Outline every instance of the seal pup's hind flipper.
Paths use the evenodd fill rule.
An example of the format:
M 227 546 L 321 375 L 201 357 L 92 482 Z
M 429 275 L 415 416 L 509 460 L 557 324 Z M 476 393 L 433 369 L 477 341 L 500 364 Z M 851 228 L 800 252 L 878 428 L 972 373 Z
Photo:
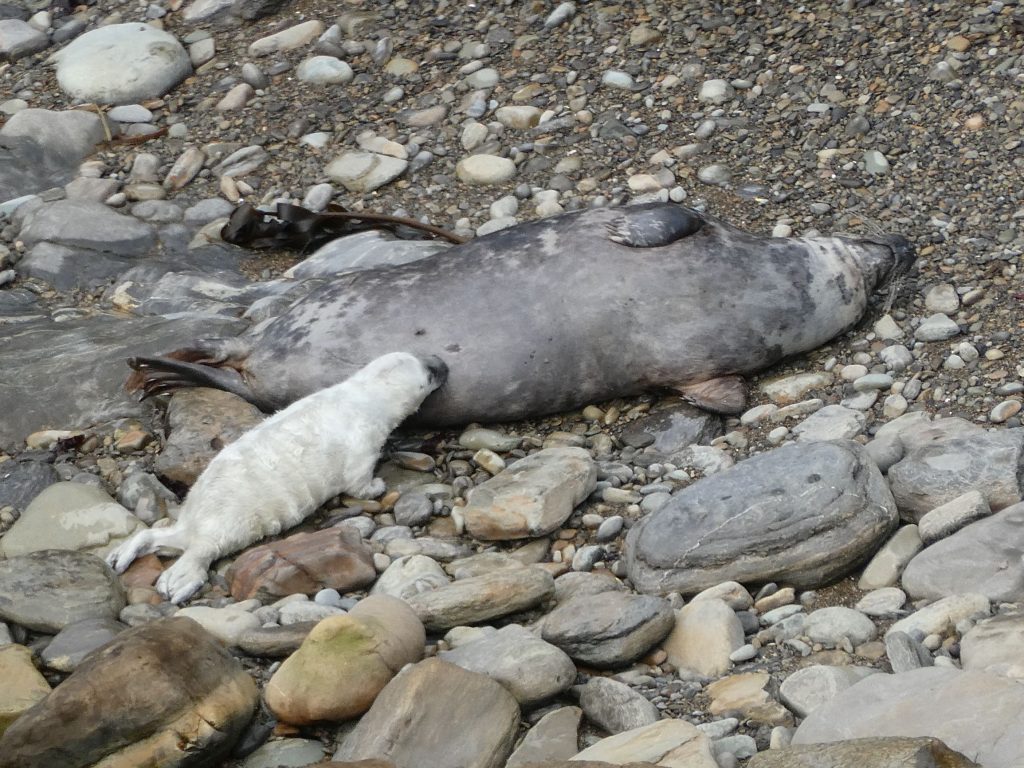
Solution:
M 657 203 L 621 209 L 617 217 L 605 225 L 609 240 L 632 248 L 658 247 L 665 246 L 696 233 L 700 230 L 705 222 L 695 210 L 670 203 Z
M 693 384 L 683 385 L 676 387 L 685 399 L 705 410 L 722 415 L 736 415 L 745 410 L 747 401 L 747 388 L 744 379 L 737 375 L 728 375 Z

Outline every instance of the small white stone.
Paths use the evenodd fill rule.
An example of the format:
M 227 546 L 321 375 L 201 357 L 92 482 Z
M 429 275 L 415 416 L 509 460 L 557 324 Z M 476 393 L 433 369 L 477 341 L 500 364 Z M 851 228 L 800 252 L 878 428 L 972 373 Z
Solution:
M 767 403 L 752 407 L 740 416 L 740 422 L 744 425 L 750 425 L 755 424 L 765 419 L 778 410 L 778 406 L 772 403 Z
M 883 404 L 883 417 L 890 420 L 897 418 L 905 413 L 908 408 L 908 402 L 902 395 L 898 394 L 888 395 Z
M 874 333 L 882 340 L 897 340 L 903 338 L 905 334 L 892 317 L 891 315 L 887 314 L 878 319 L 873 326 Z
M 852 382 L 868 374 L 867 366 L 856 364 L 845 366 L 840 373 L 840 377 L 845 381 Z
M 511 159 L 493 155 L 478 154 L 469 156 L 460 160 L 456 167 L 456 173 L 459 179 L 468 184 L 481 185 L 489 185 L 502 183 L 512 178 L 515 174 L 516 168 L 514 163 Z
M 925 304 L 927 309 L 934 313 L 940 313 L 948 315 L 954 313 L 959 309 L 960 301 L 955 289 L 951 284 L 940 284 L 932 287 L 928 290 L 925 296 Z
M 714 104 L 722 104 L 734 95 L 734 88 L 725 79 L 711 79 L 706 81 L 702 84 L 698 94 L 698 100 L 704 102 Z
M 614 88 L 625 90 L 632 90 L 637 86 L 634 80 L 628 73 L 618 70 L 607 70 L 602 77 L 602 84 Z

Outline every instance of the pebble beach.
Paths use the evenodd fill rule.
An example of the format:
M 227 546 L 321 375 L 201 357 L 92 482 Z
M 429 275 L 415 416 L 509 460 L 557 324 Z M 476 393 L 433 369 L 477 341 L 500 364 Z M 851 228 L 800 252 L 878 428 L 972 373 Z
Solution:
M 688 768 L 933 765 L 1008 768 L 1024 763 L 1024 565 L 1024 360 L 1016 340 L 1024 321 L 1024 6 L 1017 2 L 667 2 L 158 0 L 69 6 L 7 0 L 0 5 L 0 673 L 0 767 L 179 765 L 505 768 L 625 765 Z M 271 318 L 332 276 L 428 258 L 451 245 L 369 230 L 312 249 L 243 249 L 220 238 L 225 221 L 243 201 L 270 213 L 278 203 L 410 217 L 470 239 L 566 212 L 659 201 L 686 205 L 767 237 L 900 233 L 915 245 L 919 259 L 890 305 L 879 292 L 858 325 L 822 347 L 750 377 L 748 408 L 734 419 L 711 414 L 661 391 L 525 421 L 395 434 L 377 471 L 388 487 L 380 499 L 333 498 L 299 527 L 215 564 L 207 586 L 181 607 L 153 588 L 174 553 L 144 556 L 118 577 L 102 558 L 139 529 L 164 526 L 215 453 L 266 416 L 232 393 L 196 388 L 141 403 L 123 391 L 128 356 L 165 352 L 203 336 L 232 336 Z M 464 307 L 436 308 L 465 323 Z

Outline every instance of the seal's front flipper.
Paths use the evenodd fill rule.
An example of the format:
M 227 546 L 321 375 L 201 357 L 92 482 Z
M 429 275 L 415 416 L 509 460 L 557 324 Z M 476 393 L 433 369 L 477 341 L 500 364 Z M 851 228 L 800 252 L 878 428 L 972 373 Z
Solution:
M 665 246 L 699 231 L 704 223 L 700 215 L 694 210 L 670 203 L 657 203 L 653 204 L 622 209 L 620 215 L 606 225 L 608 237 L 611 241 L 633 248 L 660 247 Z
M 724 376 L 694 384 L 684 385 L 676 387 L 683 397 L 702 409 L 721 415 L 733 415 L 741 413 L 746 408 L 747 396 L 747 389 L 743 378 L 739 376 Z

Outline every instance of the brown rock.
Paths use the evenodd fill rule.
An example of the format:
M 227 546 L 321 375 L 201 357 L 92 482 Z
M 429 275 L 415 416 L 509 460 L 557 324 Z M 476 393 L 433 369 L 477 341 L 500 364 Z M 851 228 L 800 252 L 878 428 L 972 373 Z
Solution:
M 320 621 L 295 653 L 286 659 L 267 684 L 265 698 L 268 707 L 279 720 L 298 725 L 304 725 L 320 721 L 340 721 L 355 717 L 366 711 L 383 688 L 404 665 L 422 659 L 426 632 L 416 615 L 403 600 L 385 595 L 366 597 L 347 615 L 329 617 Z
M 122 585 L 127 589 L 135 587 L 152 587 L 163 570 L 163 566 L 159 558 L 153 554 L 146 554 L 133 561 L 127 570 L 120 576 Z
M 101 763 L 104 768 L 135 768 L 149 764 L 165 767 L 219 765 L 253 715 L 257 702 L 257 689 L 252 679 L 216 640 L 192 620 L 184 618 L 161 619 L 124 632 L 106 646 L 94 652 L 63 683 L 27 713 L 23 714 L 0 738 L 0 768 L 83 768 Z
M 962 53 L 967 51 L 971 46 L 971 41 L 967 38 L 961 35 L 956 35 L 947 40 L 946 45 L 952 50 Z
M 708 737 L 693 725 L 683 720 L 665 719 L 655 723 L 608 737 L 597 742 L 576 755 L 570 765 L 575 766 L 578 761 L 595 760 L 618 764 L 627 764 L 634 760 L 645 760 L 656 765 L 675 768 L 717 768 Z
M 0 687 L 0 737 L 4 733 L 8 726 L 26 711 L 50 693 L 50 686 L 32 663 L 32 651 L 27 647 L 15 644 L 10 644 L 5 646 L 0 646 L 0 679 L 3 683 Z
M 173 395 L 167 410 L 169 437 L 155 464 L 156 473 L 176 482 L 191 486 L 220 449 L 260 423 L 265 418 L 259 409 L 233 394 L 213 389 L 199 388 L 182 390 Z
M 758 722 L 774 725 L 792 725 L 793 721 L 791 713 L 771 696 L 767 688 L 772 680 L 768 672 L 752 672 L 728 676 L 716 681 L 707 686 L 706 691 L 712 700 L 709 710 L 712 715 L 724 715 L 728 712 L 739 712 L 745 718 Z
M 908 738 L 900 737 L 858 739 L 829 743 L 792 746 L 784 749 L 759 752 L 747 763 L 747 768 L 819 768 L 824 765 L 830 768 L 931 768 L 979 768 L 977 764 L 959 752 L 952 750 L 939 739 L 927 737 Z
M 314 532 L 299 533 L 285 539 L 250 549 L 237 558 L 226 573 L 232 596 L 239 601 L 254 597 L 269 600 L 298 593 L 311 594 L 325 588 L 334 588 L 341 592 L 368 586 L 376 577 L 372 550 L 352 526 L 339 526 Z
M 596 465 L 588 452 L 582 448 L 558 447 L 543 450 L 515 462 L 495 476 L 471 490 L 463 512 L 468 533 L 475 538 L 483 540 L 507 540 L 546 535 L 560 526 L 595 487 L 597 471 Z
M 389 759 L 399 768 L 501 768 L 510 752 L 519 722 L 519 707 L 512 695 L 496 681 L 440 660 L 433 658 L 405 668 L 382 691 L 370 709 L 346 738 L 334 756 L 335 760 L 349 760 L 372 757 Z

